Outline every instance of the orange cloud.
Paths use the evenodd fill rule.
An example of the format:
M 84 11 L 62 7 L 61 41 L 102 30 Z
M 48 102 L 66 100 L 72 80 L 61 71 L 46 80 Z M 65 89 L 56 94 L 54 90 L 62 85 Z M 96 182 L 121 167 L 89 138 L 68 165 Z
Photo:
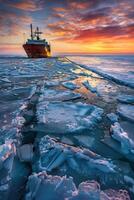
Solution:
M 43 9 L 42 8 L 42 6 L 41 5 L 37 3 L 32 0 L 27 0 L 29 1 L 24 1 L 13 3 L 14 2 L 9 3 L 10 6 L 15 8 L 27 11 L 35 11 Z
M 53 11 L 60 12 L 66 12 L 66 9 L 61 7 L 55 7 L 54 6 Z
M 87 8 L 87 6 L 88 8 L 90 3 L 88 2 L 79 2 L 73 1 L 71 2 L 70 0 L 69 7 L 73 9 L 78 9 L 83 10 Z
M 15 46 L 10 46 L 6 45 L 7 40 L 10 43 L 23 43 L 23 32 L 27 32 L 28 26 L 32 21 L 44 27 L 45 36 L 51 43 L 53 52 L 78 53 L 123 53 L 134 53 L 134 41 L 133 37 L 134 33 L 134 13 L 133 15 L 134 4 L 132 0 L 125 1 L 119 0 L 120 1 L 106 0 L 82 0 L 84 1 L 76 0 L 63 0 L 60 5 L 58 0 L 52 1 L 47 1 L 39 0 L 41 1 L 24 0 L 12 1 L 6 0 L 9 7 L 8 6 L 5 14 L 4 10 L 1 12 L 0 19 L 1 32 L 4 34 L 0 36 L 1 43 L 6 44 L 4 52 L 9 51 L 19 52 L 23 51 L 21 45 Z M 36 11 L 40 9 L 40 12 L 24 12 L 27 11 Z

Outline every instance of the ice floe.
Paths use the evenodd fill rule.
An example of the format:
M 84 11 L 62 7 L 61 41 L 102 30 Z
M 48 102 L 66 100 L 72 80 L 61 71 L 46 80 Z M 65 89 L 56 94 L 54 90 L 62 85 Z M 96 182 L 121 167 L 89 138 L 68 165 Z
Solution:
M 111 126 L 112 137 L 116 140 L 120 142 L 121 144 L 121 149 L 124 154 L 128 154 L 129 155 L 130 153 L 133 154 L 133 158 L 134 156 L 134 142 L 130 139 L 132 138 L 129 138 L 127 133 L 123 130 L 118 122 L 115 122 L 114 125 Z
M 132 177 L 125 175 L 124 178 L 126 182 L 130 185 L 129 188 L 129 189 L 133 194 L 134 192 L 134 179 Z
M 118 122 L 118 117 L 119 119 L 118 115 L 117 115 L 114 113 L 111 113 L 107 114 L 107 116 L 112 123 Z
M 63 82 L 62 85 L 67 88 L 73 90 L 80 88 L 79 87 L 79 86 L 72 82 Z
M 51 87 L 58 86 L 60 83 L 60 81 L 56 80 L 54 81 L 45 81 L 44 86 L 47 87 Z
M 133 122 L 134 122 L 134 105 L 123 104 L 119 104 L 117 107 L 117 111 L 120 116 L 124 118 Z
M 94 93 L 98 91 L 97 90 L 96 87 L 92 87 L 88 80 L 86 81 L 84 81 L 83 84 L 87 89 Z
M 20 199 L 23 195 L 25 183 L 29 174 L 30 170 L 24 163 L 22 163 L 18 160 L 17 153 L 17 147 L 16 149 L 17 140 L 7 140 L 1 145 L 0 146 L 0 199 L 7 200 L 12 199 L 16 200 Z M 30 153 L 26 152 L 24 152 L 28 155 Z
M 129 132 L 125 131 L 122 126 L 122 123 L 119 123 L 119 122 L 116 115 L 114 113 L 110 113 L 110 118 L 109 116 L 112 125 L 111 126 L 110 131 L 110 135 L 105 135 L 104 140 L 101 141 L 103 142 L 109 146 L 109 147 L 113 149 L 121 155 L 126 158 L 132 162 L 134 162 L 134 144 L 133 139 L 129 134 Z
M 0 80 L 1 81 L 8 83 L 11 83 L 11 81 L 7 78 L 6 77 L 1 79 Z
M 31 162 L 33 158 L 33 145 L 31 144 L 25 144 L 20 146 L 19 146 L 17 150 L 17 154 L 20 160 L 20 161 L 25 162 Z
M 60 134 L 60 133 L 64 134 L 69 133 L 78 133 L 87 129 L 91 130 L 99 121 L 101 121 L 103 110 L 104 109 L 99 108 L 99 107 L 88 104 L 78 103 L 73 103 L 67 102 L 69 103 L 57 102 L 40 102 L 37 107 L 38 129 L 39 132 L 50 133 L 56 133 Z
M 35 200 L 33 199 L 40 200 L 87 200 L 91 199 L 92 200 L 130 200 L 130 196 L 126 190 L 119 189 L 121 190 L 116 190 L 108 189 L 104 191 L 99 187 L 101 187 L 99 183 L 95 181 L 86 181 L 79 184 L 78 189 L 76 186 L 74 182 L 72 177 L 68 177 L 64 176 L 63 177 L 59 176 L 55 176 L 49 175 L 48 176 L 46 172 L 43 172 L 39 173 L 35 173 L 29 177 L 27 185 L 27 192 L 25 198 L 27 200 Z
M 39 101 L 65 101 L 78 99 L 82 97 L 82 95 L 78 93 L 72 92 L 68 90 L 67 91 L 57 90 L 59 89 L 54 90 L 52 89 L 48 89 L 46 90 L 42 89 L 41 92 L 42 94 L 40 96 Z
M 120 94 L 117 98 L 118 101 L 122 103 L 125 103 L 134 104 L 134 95 L 132 95 Z
M 16 149 L 15 146 L 14 141 L 10 140 L 6 140 L 4 144 L 0 145 L 0 198 L 7 199 L 8 194 L 7 194 L 9 191 L 10 178 L 13 167 L 14 158 L 16 153 Z
M 72 146 L 61 143 L 52 138 L 48 136 L 44 136 L 40 141 L 39 146 L 39 152 L 40 156 L 39 161 L 34 165 L 38 168 L 36 169 L 43 171 L 43 170 L 50 171 L 54 170 L 54 169 L 58 168 L 61 170 L 64 168 L 65 171 L 72 170 L 76 171 L 77 173 L 81 173 L 81 169 L 83 169 L 83 173 L 90 175 L 91 172 L 92 174 L 94 170 L 97 170 L 104 173 L 114 173 L 114 164 L 110 161 L 98 155 L 91 151 L 90 150 L 77 148 Z

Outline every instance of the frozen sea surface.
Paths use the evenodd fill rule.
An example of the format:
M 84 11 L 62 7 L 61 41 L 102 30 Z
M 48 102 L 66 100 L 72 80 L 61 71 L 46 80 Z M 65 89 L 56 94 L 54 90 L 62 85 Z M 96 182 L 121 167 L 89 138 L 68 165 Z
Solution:
M 122 55 L 118 56 L 112 55 L 106 56 L 68 56 L 68 57 L 70 60 L 82 65 L 85 65 L 87 68 L 104 76 L 115 80 L 120 83 L 127 85 L 134 88 L 134 56 L 132 55 Z
M 56 200 L 55 195 L 60 195 L 60 198 L 65 200 L 78 199 L 82 200 L 89 199 L 115 199 L 125 200 L 134 198 L 134 169 L 133 165 L 134 161 L 133 156 L 134 148 L 133 143 L 134 139 L 133 108 L 133 88 L 126 86 L 130 82 L 134 82 L 131 78 L 127 79 L 128 74 L 133 75 L 132 68 L 132 58 L 128 61 L 128 58 L 114 57 L 85 57 L 85 62 L 90 60 L 90 65 L 81 66 L 77 64 L 70 62 L 65 58 L 38 59 L 16 58 L 0 58 L 0 103 L 1 107 L 0 120 L 0 199 L 8 200 L 10 199 L 17 200 L 21 199 L 42 200 Z M 124 86 L 118 78 L 121 73 L 125 75 Z M 109 71 L 108 65 L 115 67 Z M 74 57 L 78 60 L 82 60 L 81 57 Z M 123 145 L 127 151 L 122 151 Z M 114 73 L 114 82 L 112 77 Z M 92 67 L 91 71 L 88 67 Z M 97 70 L 97 73 L 92 71 Z M 98 70 L 101 71 L 98 75 Z

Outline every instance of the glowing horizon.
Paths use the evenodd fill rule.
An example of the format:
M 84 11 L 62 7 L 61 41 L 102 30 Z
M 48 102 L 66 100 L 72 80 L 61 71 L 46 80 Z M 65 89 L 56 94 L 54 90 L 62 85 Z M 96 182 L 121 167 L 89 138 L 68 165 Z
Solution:
M 38 25 L 44 33 L 43 37 L 50 41 L 52 48 L 52 53 L 55 54 L 121 54 L 134 54 L 134 12 L 133 14 L 134 6 L 134 1 L 130 0 L 127 1 L 123 0 L 102 0 L 85 0 L 81 1 L 77 0 L 58 0 L 52 1 L 34 0 L 36 1 L 28 0 L 15 0 L 11 1 L 7 0 L 6 1 L 2 0 L 1 2 L 0 15 L 1 34 L 0 35 L 0 54 L 11 54 L 17 55 L 15 54 L 25 55 L 22 45 L 24 42 L 24 32 L 25 34 L 25 39 L 29 37 L 29 24 L 33 23 L 34 27 Z

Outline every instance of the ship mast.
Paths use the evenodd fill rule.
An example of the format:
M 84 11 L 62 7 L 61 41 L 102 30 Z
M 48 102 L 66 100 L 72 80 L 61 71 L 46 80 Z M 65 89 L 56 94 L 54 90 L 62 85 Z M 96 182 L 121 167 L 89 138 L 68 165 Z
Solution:
M 31 38 L 33 41 L 34 36 L 33 38 L 33 31 L 32 24 L 30 24 L 31 34 Z
M 40 35 L 43 33 L 39 31 L 39 27 L 37 27 L 35 33 L 35 38 L 36 36 L 37 40 L 40 40 Z

